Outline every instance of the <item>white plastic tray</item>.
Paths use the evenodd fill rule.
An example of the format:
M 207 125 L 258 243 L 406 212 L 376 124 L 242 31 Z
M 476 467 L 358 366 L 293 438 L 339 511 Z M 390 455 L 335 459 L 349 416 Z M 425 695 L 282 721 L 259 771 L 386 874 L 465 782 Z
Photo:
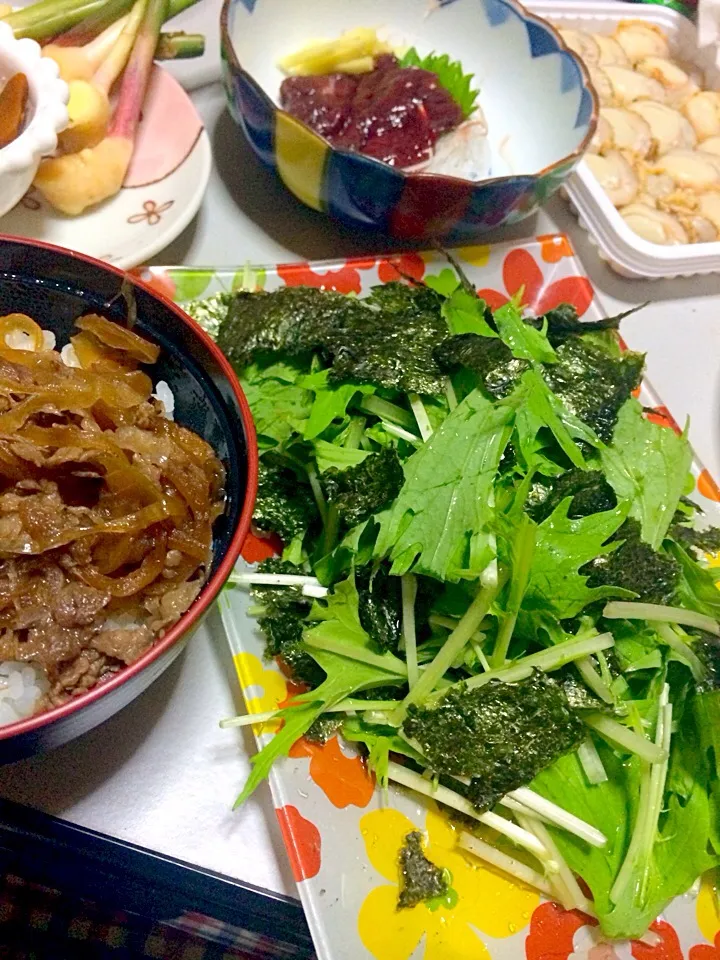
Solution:
M 614 207 L 585 163 L 581 162 L 566 183 L 565 192 L 581 226 L 587 231 L 599 254 L 619 274 L 634 278 L 654 279 L 720 272 L 720 242 L 666 246 L 649 243 L 630 230 Z M 598 33 L 612 33 L 619 21 L 629 19 L 643 20 L 659 26 L 669 38 L 674 56 L 684 61 L 697 64 L 704 71 L 706 87 L 720 89 L 720 74 L 714 64 L 714 50 L 698 50 L 694 25 L 677 11 L 652 4 L 639 4 L 597 0 L 531 0 L 527 5 L 535 12 L 558 25 Z

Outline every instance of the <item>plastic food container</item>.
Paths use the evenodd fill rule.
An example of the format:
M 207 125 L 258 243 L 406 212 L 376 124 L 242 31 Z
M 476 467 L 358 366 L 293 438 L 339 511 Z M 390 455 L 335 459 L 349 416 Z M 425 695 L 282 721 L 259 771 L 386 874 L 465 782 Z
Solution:
M 564 190 L 582 227 L 587 231 L 599 254 L 619 274 L 632 278 L 655 279 L 720 272 L 720 241 L 666 246 L 650 243 L 631 231 L 609 200 L 584 161 L 578 165 L 566 184 Z M 673 57 L 696 65 L 704 72 L 706 89 L 720 89 L 720 73 L 714 64 L 714 50 L 698 50 L 694 25 L 682 15 L 673 10 L 654 4 L 642 4 L 588 0 L 533 0 L 527 5 L 536 13 L 561 27 L 579 29 L 592 33 L 611 34 L 620 21 L 630 19 L 646 21 L 660 27 L 669 39 Z

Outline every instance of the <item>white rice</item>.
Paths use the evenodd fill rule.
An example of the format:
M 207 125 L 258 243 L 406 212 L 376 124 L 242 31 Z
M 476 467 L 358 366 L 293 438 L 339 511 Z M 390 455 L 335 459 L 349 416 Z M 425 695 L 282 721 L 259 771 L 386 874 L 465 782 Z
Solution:
M 10 661 L 5 661 L 0 664 L 0 725 L 16 722 L 33 714 L 41 697 L 47 690 L 49 685 L 47 679 L 41 669 L 30 664 Z
M 0 663 L 0 725 L 13 723 L 32 715 L 49 685 L 46 675 L 39 667 L 24 662 L 4 661 Z M 163 406 L 165 418 L 172 420 L 175 406 L 174 395 L 166 381 L 159 381 L 153 395 Z M 12 349 L 33 351 L 33 339 L 21 330 L 5 334 L 5 343 Z M 60 351 L 61 360 L 67 366 L 80 368 L 80 364 L 73 345 L 68 342 Z M 109 620 L 104 624 L 104 629 L 114 629 L 138 625 L 136 619 L 128 615 L 119 615 L 114 622 Z M 56 349 L 56 337 L 52 331 L 43 330 L 43 350 L 52 350 Z

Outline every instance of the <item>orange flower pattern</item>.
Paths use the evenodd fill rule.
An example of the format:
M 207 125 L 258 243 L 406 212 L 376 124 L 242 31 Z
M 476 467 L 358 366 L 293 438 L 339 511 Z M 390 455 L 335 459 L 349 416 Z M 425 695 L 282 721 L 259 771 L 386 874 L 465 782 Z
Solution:
M 289 755 L 294 758 L 310 757 L 309 773 L 311 778 L 323 791 L 333 805 L 338 808 L 344 808 L 350 805 L 366 807 L 372 798 L 375 782 L 362 757 L 345 755 L 337 737 L 333 736 L 324 744 L 310 741 L 303 737 L 294 744 Z

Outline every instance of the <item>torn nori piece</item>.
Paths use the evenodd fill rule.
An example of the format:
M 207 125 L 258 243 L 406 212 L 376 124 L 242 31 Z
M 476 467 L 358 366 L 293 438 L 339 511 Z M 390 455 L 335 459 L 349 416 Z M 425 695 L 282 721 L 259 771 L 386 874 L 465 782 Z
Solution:
M 267 658 L 281 657 L 297 681 L 316 687 L 325 680 L 325 673 L 308 653 L 300 648 L 303 631 L 307 625 L 305 619 L 310 611 L 312 601 L 303 596 L 299 587 L 254 585 L 251 590 L 254 600 L 263 607 L 263 613 L 257 616 L 258 622 L 265 639 L 265 654 Z M 259 565 L 258 570 L 264 573 L 286 573 L 297 574 L 301 572 L 297 567 L 277 558 L 273 558 Z
M 544 376 L 549 386 L 563 402 L 569 411 L 594 429 L 603 441 L 610 442 L 619 410 L 641 382 L 644 360 L 643 354 L 628 351 L 615 358 L 595 343 L 580 337 L 573 337 L 568 339 L 557 348 L 557 363 L 545 365 Z
M 540 523 L 550 516 L 559 504 L 569 496 L 573 498 L 567 514 L 570 519 L 576 519 L 613 509 L 617 504 L 615 492 L 600 471 L 573 468 L 554 478 L 539 477 L 531 486 L 526 503 L 526 511 L 536 523 Z
M 684 547 L 692 547 L 699 551 L 714 554 L 720 552 L 720 528 L 709 527 L 702 530 L 680 523 L 676 523 L 670 528 L 669 536 Z
M 614 586 L 633 591 L 641 602 L 659 604 L 671 603 L 680 579 L 681 569 L 676 559 L 664 553 L 657 552 L 641 538 L 639 522 L 629 517 L 609 540 L 622 542 L 618 549 L 597 557 L 579 571 L 588 577 L 588 587 Z
M 401 464 L 394 448 L 389 447 L 377 453 L 371 454 L 356 466 L 341 470 L 330 468 L 323 473 L 322 482 L 328 502 L 336 508 L 342 525 L 347 528 L 357 525 L 382 509 L 396 498 L 403 484 L 404 476 Z
M 371 294 L 361 302 L 365 314 L 353 313 L 341 336 L 328 347 L 334 355 L 330 381 L 348 378 L 363 382 L 378 383 L 383 387 L 426 394 L 440 393 L 443 388 L 442 374 L 433 357 L 433 350 L 447 334 L 447 325 L 441 314 L 442 299 L 436 292 L 425 286 L 410 286 L 396 281 L 372 289 Z
M 538 329 L 542 329 L 544 323 L 547 322 L 547 336 L 552 346 L 556 347 L 571 336 L 580 336 L 584 334 L 618 330 L 621 320 L 643 308 L 646 304 L 635 307 L 615 316 L 593 321 L 584 321 L 579 318 L 576 308 L 572 304 L 562 303 L 545 314 L 541 317 L 526 320 Z
M 342 724 L 343 714 L 324 714 L 317 718 L 303 736 L 306 740 L 323 745 L 337 733 Z
M 397 909 L 412 908 L 422 902 L 446 895 L 449 887 L 447 872 L 433 864 L 425 855 L 422 848 L 423 834 L 418 831 L 413 831 L 406 836 L 399 855 L 400 881 Z
M 433 355 L 439 367 L 446 373 L 453 373 L 462 368 L 469 370 L 477 376 L 488 393 L 496 399 L 502 399 L 511 393 L 518 380 L 530 366 L 527 361 L 515 358 L 508 347 L 499 339 L 484 337 L 474 333 L 464 333 L 447 338 L 435 348 Z
M 258 476 L 258 491 L 253 516 L 253 523 L 261 530 L 275 533 L 288 545 L 295 537 L 307 530 L 312 523 L 319 520 L 319 513 L 309 485 L 303 484 L 293 470 L 276 464 L 262 458 L 259 465 Z
M 382 652 L 389 651 L 396 653 L 400 642 L 402 626 L 402 605 L 401 582 L 399 577 L 389 575 L 383 566 L 375 570 L 367 566 L 356 570 L 356 587 L 358 591 L 360 621 L 363 628 L 378 646 Z
M 447 333 L 447 326 L 441 315 L 442 298 L 430 288 L 392 282 L 372 289 L 368 298 L 360 299 L 309 287 L 285 287 L 271 293 L 236 293 L 216 340 L 236 368 L 244 368 L 258 352 L 278 351 L 293 356 L 315 351 L 332 362 L 330 381 L 349 379 L 401 390 L 429 394 L 442 392 L 442 375 L 432 356 L 433 349 Z
M 536 672 L 533 676 L 512 685 L 494 679 L 480 687 L 469 690 L 463 686 L 452 688 L 431 708 L 411 705 L 402 729 L 406 736 L 417 741 L 430 769 L 437 773 L 470 779 L 469 786 L 453 780 L 453 788 L 467 796 L 480 811 L 487 810 L 509 791 L 530 782 L 539 771 L 579 745 L 584 737 L 584 725 L 569 706 L 568 699 L 559 683 L 547 675 Z

